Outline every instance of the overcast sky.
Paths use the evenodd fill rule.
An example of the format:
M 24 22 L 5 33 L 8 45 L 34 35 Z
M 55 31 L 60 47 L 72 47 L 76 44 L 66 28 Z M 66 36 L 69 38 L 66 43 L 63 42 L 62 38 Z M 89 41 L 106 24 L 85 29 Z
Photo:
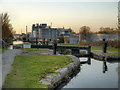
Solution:
M 95 2 L 92 2 L 96 0 L 91 0 L 88 2 L 89 0 L 85 0 L 83 3 L 83 0 L 74 0 L 76 1 L 70 0 L 68 3 L 68 0 L 57 0 L 55 3 L 54 0 L 49 0 L 51 1 L 45 0 L 43 3 L 42 0 L 3 0 L 1 1 L 0 2 L 0 11 L 1 13 L 8 12 L 8 13 L 10 16 L 11 22 L 13 26 L 17 33 L 21 33 L 21 29 L 24 33 L 25 31 L 26 25 L 28 26 L 28 30 L 31 31 L 31 28 L 32 24 L 41 23 L 47 23 L 49 26 L 52 21 L 52 26 L 55 27 L 59 27 L 72 28 L 75 32 L 79 32 L 80 27 L 84 26 L 85 25 L 90 27 L 91 29 L 91 31 L 98 31 L 100 27 L 108 27 L 115 28 L 117 27 L 118 5 L 117 0 L 103 0 L 107 2 L 102 2 L 99 0 Z M 110 2 L 107 1 L 112 1 Z

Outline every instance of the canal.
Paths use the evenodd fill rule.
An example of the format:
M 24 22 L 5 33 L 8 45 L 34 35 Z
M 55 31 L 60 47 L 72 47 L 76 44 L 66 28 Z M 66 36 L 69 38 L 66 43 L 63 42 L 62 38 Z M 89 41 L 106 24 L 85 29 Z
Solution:
M 13 41 L 13 45 L 9 45 L 8 49 L 13 49 L 13 46 L 14 45 L 20 44 L 23 44 L 23 41 Z
M 89 62 L 91 62 L 91 64 L 89 64 L 85 61 L 88 61 L 88 58 L 79 58 L 81 63 L 81 67 L 80 65 L 81 69 L 80 72 L 67 83 L 63 88 L 63 89 L 66 88 L 118 88 L 118 79 L 120 82 L 120 63 L 114 61 L 108 62 L 96 60 L 92 58 L 91 58 Z M 13 45 L 17 44 L 23 44 L 23 42 L 21 41 L 15 41 L 12 43 L 14 44 L 9 47 L 9 49 L 13 49 Z
M 13 41 L 13 43 L 14 45 L 19 44 L 23 44 L 23 41 Z
M 79 73 L 69 81 L 70 82 L 66 84 L 63 88 L 63 89 L 66 88 L 118 88 L 118 63 L 108 62 L 99 61 L 91 58 L 91 64 L 86 64 L 88 63 L 81 64 L 81 69 Z M 88 58 L 80 58 L 80 62 L 87 61 Z M 120 67 L 119 68 L 120 70 Z

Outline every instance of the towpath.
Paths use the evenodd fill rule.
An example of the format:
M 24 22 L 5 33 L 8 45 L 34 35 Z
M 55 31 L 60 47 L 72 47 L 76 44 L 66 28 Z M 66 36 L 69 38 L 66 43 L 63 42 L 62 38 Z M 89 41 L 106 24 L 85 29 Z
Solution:
M 3 54 L 0 54 L 0 90 L 1 90 L 3 85 L 4 85 L 5 79 L 7 74 L 11 72 L 12 68 L 12 65 L 14 61 L 15 56 L 20 54 L 22 50 L 18 49 L 10 49 L 6 50 Z

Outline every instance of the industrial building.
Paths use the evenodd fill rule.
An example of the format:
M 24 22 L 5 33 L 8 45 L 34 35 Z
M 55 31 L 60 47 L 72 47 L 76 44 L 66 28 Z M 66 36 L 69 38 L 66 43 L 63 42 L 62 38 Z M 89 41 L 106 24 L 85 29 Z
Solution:
M 32 36 L 33 38 L 46 39 L 52 40 L 56 39 L 57 36 L 71 36 L 72 34 L 72 30 L 71 29 L 57 28 L 52 28 L 49 26 L 46 25 L 48 24 L 39 24 L 41 25 L 37 24 L 35 25 L 34 23 L 32 26 Z

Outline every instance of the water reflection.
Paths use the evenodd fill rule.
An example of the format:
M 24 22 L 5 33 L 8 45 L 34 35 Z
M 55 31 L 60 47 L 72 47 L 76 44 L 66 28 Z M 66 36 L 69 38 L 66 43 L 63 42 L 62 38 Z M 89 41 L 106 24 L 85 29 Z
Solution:
M 13 43 L 14 45 L 19 44 L 23 44 L 23 41 L 13 41 Z
M 103 72 L 104 74 L 107 70 L 108 71 L 107 65 L 105 60 L 104 62 L 103 60 Z
M 106 63 L 105 57 L 103 57 L 103 72 L 104 74 L 107 70 L 108 71 L 107 65 L 107 61 Z M 86 64 L 91 65 L 91 58 L 89 56 L 87 61 L 80 61 L 80 64 Z
M 91 65 L 91 59 L 92 58 L 88 57 L 88 64 Z
M 9 45 L 8 49 L 13 49 L 13 46 L 14 45 L 20 44 L 23 44 L 23 41 L 13 41 L 13 45 Z
M 80 61 L 80 64 L 86 64 L 91 65 L 91 58 L 89 56 L 87 61 Z
M 102 61 L 96 60 L 92 58 L 80 58 L 81 67 L 81 71 L 78 73 L 76 77 L 72 78 L 70 82 L 65 86 L 62 88 L 118 88 L 118 71 L 115 69 L 118 68 L 118 63 L 112 63 L 112 62 L 110 63 L 105 60 Z

